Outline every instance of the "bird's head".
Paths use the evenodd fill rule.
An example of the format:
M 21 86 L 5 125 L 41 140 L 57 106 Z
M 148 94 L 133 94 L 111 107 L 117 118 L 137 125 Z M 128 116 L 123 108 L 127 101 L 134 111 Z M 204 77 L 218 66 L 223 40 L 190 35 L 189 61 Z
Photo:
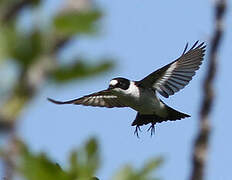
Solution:
M 108 89 L 117 91 L 126 90 L 129 88 L 130 84 L 130 80 L 124 78 L 118 77 L 119 78 L 115 78 L 110 81 Z

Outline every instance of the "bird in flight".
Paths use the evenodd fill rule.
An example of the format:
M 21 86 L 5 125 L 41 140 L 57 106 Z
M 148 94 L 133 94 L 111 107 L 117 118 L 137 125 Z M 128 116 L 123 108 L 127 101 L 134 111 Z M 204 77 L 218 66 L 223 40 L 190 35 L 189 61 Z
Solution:
M 137 113 L 135 120 L 132 122 L 132 126 L 136 126 L 134 133 L 138 136 L 138 131 L 140 131 L 140 126 L 146 125 L 150 123 L 151 125 L 147 131 L 151 130 L 151 136 L 155 130 L 155 124 L 170 120 L 171 121 L 179 120 L 190 116 L 190 115 L 180 112 L 168 106 L 157 96 L 157 92 L 166 98 L 184 88 L 190 81 L 202 63 L 205 52 L 206 45 L 203 43 L 198 44 L 198 40 L 188 51 L 188 42 L 186 45 L 182 54 L 179 58 L 165 66 L 153 72 L 141 80 L 139 81 L 133 81 L 122 77 L 118 77 L 111 80 L 107 89 L 75 99 L 67 101 L 58 101 L 48 98 L 48 100 L 56 104 L 71 104 L 89 106 L 105 107 L 109 108 L 118 107 L 118 108 L 127 107 L 134 109 Z

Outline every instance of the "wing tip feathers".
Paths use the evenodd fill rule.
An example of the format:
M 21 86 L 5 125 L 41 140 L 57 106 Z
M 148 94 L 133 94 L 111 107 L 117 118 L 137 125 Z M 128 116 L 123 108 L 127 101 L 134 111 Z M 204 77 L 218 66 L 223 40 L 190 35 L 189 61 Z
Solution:
M 184 49 L 184 52 L 181 54 L 183 55 L 187 53 L 192 50 L 199 49 L 201 49 L 203 54 L 204 54 L 206 46 L 207 46 L 205 42 L 204 41 L 202 42 L 197 46 L 197 44 L 201 41 L 197 40 L 191 48 L 187 51 L 188 43 L 186 45 Z
M 71 104 L 75 101 L 74 100 L 68 101 L 59 101 L 49 98 L 47 98 L 47 100 L 55 104 Z

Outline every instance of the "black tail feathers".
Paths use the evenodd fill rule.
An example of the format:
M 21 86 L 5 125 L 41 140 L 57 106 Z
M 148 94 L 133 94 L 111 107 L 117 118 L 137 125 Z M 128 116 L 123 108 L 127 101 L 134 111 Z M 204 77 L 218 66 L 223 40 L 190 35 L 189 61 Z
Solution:
M 182 119 L 188 117 L 190 117 L 190 115 L 179 112 L 175 110 L 170 107 L 167 106 L 167 112 L 168 112 L 166 117 L 161 117 L 157 115 L 151 114 L 143 114 L 137 113 L 136 119 L 133 121 L 132 126 L 139 126 L 146 125 L 150 123 L 154 124 L 159 123 L 166 121 L 173 121 Z

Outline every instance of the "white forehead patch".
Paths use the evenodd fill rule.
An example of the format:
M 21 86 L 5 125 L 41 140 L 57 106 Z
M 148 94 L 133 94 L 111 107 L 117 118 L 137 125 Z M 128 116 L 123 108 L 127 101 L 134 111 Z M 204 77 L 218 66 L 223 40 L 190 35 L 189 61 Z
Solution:
M 114 86 L 119 82 L 116 80 L 111 80 L 110 83 L 110 85 Z

